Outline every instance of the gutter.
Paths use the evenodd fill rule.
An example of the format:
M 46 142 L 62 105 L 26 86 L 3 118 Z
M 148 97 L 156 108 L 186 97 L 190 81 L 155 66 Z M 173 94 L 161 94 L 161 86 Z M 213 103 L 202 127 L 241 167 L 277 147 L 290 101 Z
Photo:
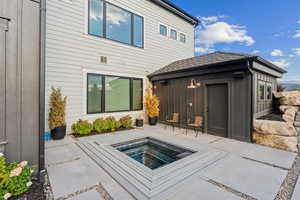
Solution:
M 46 24 L 46 0 L 41 0 L 40 3 L 40 61 L 39 82 L 39 162 L 38 166 L 39 174 L 39 178 L 42 182 L 44 177 L 43 175 L 45 172 L 45 142 L 43 136 L 45 124 L 45 56 Z
M 250 92 L 251 98 L 250 98 L 251 100 L 250 105 L 251 103 L 251 107 L 250 110 L 251 108 L 250 114 L 251 112 L 250 127 L 250 142 L 253 143 L 253 139 L 252 135 L 254 128 L 253 124 L 254 122 L 253 118 L 254 116 L 254 100 L 255 102 L 253 92 L 254 87 L 253 86 L 254 81 L 253 80 L 253 76 L 254 74 L 252 69 L 253 61 L 248 61 L 247 62 L 247 68 L 251 75 L 251 87 Z M 249 63 L 251 62 L 251 64 Z
M 195 26 L 198 26 L 199 22 L 200 23 L 199 19 L 196 18 L 177 6 L 173 3 L 168 0 L 151 0 L 151 1 L 160 6 L 171 12 L 187 21 Z

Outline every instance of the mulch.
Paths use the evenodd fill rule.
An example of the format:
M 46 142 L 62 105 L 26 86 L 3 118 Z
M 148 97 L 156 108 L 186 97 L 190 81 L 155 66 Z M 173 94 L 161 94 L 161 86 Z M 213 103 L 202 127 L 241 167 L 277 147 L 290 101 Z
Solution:
M 36 180 L 32 180 L 32 185 L 28 191 L 20 195 L 16 196 L 10 198 L 10 200 L 45 200 L 46 198 L 44 191 L 43 184 Z

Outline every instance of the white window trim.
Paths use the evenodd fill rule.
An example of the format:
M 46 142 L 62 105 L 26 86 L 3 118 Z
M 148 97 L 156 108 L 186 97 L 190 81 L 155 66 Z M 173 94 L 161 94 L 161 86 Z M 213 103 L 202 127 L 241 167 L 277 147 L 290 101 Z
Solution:
M 167 37 L 168 38 L 169 33 L 169 29 L 168 25 L 161 23 L 159 23 L 158 26 L 158 31 L 159 35 L 165 38 Z M 161 25 L 166 27 L 167 28 L 167 32 L 166 35 L 162 35 L 160 32 L 160 27 Z
M 169 35 L 170 39 L 177 41 L 178 39 L 178 35 L 179 33 L 177 29 L 170 27 Z M 174 37 L 173 39 L 171 35 L 172 31 L 172 30 L 176 31 L 176 40 Z
M 184 44 L 188 43 L 187 42 L 187 34 L 182 32 L 180 32 L 179 35 L 179 41 Z M 185 42 L 181 41 L 181 34 L 185 35 L 185 41 L 183 41 Z

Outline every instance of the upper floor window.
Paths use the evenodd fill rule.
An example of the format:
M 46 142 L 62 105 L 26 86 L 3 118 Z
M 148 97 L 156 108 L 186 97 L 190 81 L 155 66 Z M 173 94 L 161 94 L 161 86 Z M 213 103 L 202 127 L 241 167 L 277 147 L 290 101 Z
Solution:
M 143 17 L 139 16 L 105 1 L 101 0 L 89 0 L 89 34 L 105 38 L 131 45 L 139 47 L 143 47 L 144 41 L 144 24 Z
M 186 42 L 186 35 L 182 33 L 180 35 L 180 41 L 184 43 Z
M 98 36 L 103 37 L 103 19 L 104 15 L 103 10 L 104 5 L 102 0 L 90 0 L 89 3 L 89 33 L 93 35 L 97 35 Z
M 160 25 L 160 34 L 164 36 L 167 36 L 167 27 L 163 25 Z
M 177 40 L 177 31 L 173 29 L 171 29 L 170 33 L 170 37 L 175 40 Z

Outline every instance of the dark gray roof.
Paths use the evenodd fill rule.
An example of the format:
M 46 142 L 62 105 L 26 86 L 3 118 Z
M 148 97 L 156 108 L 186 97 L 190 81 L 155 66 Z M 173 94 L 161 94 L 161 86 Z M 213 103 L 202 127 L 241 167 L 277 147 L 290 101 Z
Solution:
M 184 10 L 180 8 L 170 1 L 168 0 L 150 0 L 154 3 L 162 7 L 178 16 L 184 19 L 190 23 L 196 26 L 200 23 L 200 20 L 192 15 L 188 13 Z
M 226 64 L 228 62 L 240 61 L 251 60 L 255 60 L 261 62 L 271 68 L 282 73 L 286 73 L 286 71 L 279 67 L 257 56 L 252 55 L 248 54 L 237 53 L 225 52 L 218 51 L 213 53 L 212 53 L 181 60 L 172 63 L 150 74 L 149 77 L 152 77 L 156 75 L 164 74 L 179 71 L 191 70 L 195 68 L 206 67 Z

